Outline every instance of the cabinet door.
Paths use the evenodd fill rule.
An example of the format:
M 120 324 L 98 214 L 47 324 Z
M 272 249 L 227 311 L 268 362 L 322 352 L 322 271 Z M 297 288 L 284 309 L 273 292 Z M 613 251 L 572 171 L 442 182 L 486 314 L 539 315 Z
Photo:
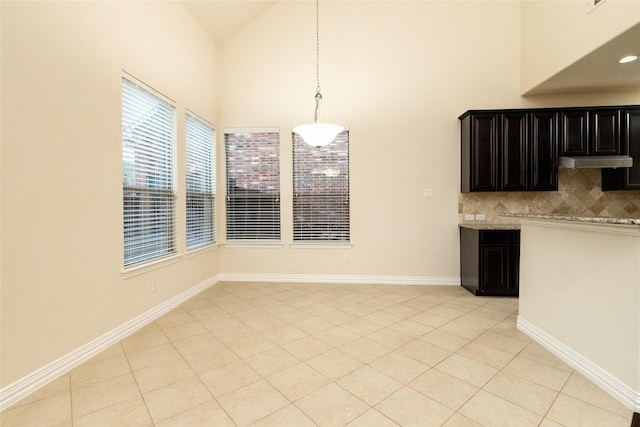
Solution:
M 485 293 L 490 295 L 503 294 L 508 293 L 510 286 L 510 280 L 511 275 L 509 261 L 509 249 L 510 245 L 508 243 L 500 244 L 481 244 L 480 251 L 480 267 L 481 275 L 480 280 L 479 293 Z
M 640 109 L 630 109 L 628 110 L 622 110 L 620 115 L 621 123 L 622 146 L 621 147 L 622 152 L 633 158 L 633 166 L 629 168 L 602 169 L 602 190 L 640 190 Z
M 479 276 L 479 238 L 480 230 L 464 227 L 460 227 L 460 263 L 461 285 L 476 296 L 478 294 Z
M 530 163 L 529 169 L 530 189 L 538 191 L 555 191 L 558 189 L 557 146 L 557 140 L 556 113 L 550 112 L 534 112 L 530 114 L 530 131 L 529 135 Z
M 503 113 L 501 118 L 502 128 L 502 132 L 499 146 L 501 151 L 501 159 L 500 190 L 522 191 L 527 189 L 527 169 L 528 161 L 527 138 L 528 131 L 527 118 L 527 114 L 522 112 Z
M 579 110 L 577 111 L 564 111 L 560 113 L 560 156 L 579 156 L 588 154 L 589 135 L 588 134 L 588 111 Z
M 510 295 L 517 296 L 519 295 L 520 254 L 520 231 L 510 231 L 511 243 L 509 258 L 509 263 L 511 267 L 510 271 L 511 277 L 510 276 L 509 293 Z
M 625 180 L 625 188 L 640 190 L 640 109 L 635 110 L 626 110 L 622 112 L 624 122 L 623 143 L 628 153 L 633 159 L 633 167 L 629 168 L 624 168 Z
M 619 110 L 607 110 L 594 110 L 590 112 L 590 119 L 591 139 L 590 154 L 595 155 L 612 155 L 621 154 L 620 133 L 619 125 L 620 121 L 620 115 Z
M 493 114 L 474 114 L 471 118 L 471 143 L 472 147 L 471 172 L 471 191 L 496 191 L 498 188 L 498 146 L 499 130 L 498 123 L 499 115 Z

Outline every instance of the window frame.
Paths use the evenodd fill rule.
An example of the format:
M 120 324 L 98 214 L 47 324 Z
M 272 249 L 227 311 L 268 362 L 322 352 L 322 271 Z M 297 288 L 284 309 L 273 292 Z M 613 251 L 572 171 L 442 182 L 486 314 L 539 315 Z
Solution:
M 177 175 L 176 160 L 177 138 L 177 119 L 175 102 L 132 76 L 123 73 L 121 81 L 122 133 L 123 242 L 123 264 L 125 271 L 153 264 L 175 256 L 178 252 L 177 243 Z
M 352 245 L 351 235 L 350 152 L 350 138 L 349 127 L 345 128 L 332 143 L 320 148 L 313 147 L 304 142 L 300 136 L 292 131 L 292 175 L 293 179 L 292 210 L 292 246 L 334 246 L 343 247 Z M 311 167 L 309 163 L 310 158 L 327 168 L 322 170 L 318 168 Z M 315 191 L 316 182 L 318 190 L 322 189 L 323 184 L 327 191 L 317 194 L 310 194 L 305 188 Z M 340 172 L 337 176 L 332 176 L 330 169 Z M 327 180 L 338 179 L 340 183 L 332 184 Z M 310 222 L 299 219 L 309 217 L 313 218 Z M 346 207 L 342 209 L 335 208 L 341 204 Z M 326 237 L 320 238 L 314 237 L 322 234 Z M 304 230 L 303 225 L 312 223 Z M 318 215 L 324 211 L 326 216 Z M 332 219 L 332 212 L 336 214 Z M 314 221 L 320 225 L 313 225 Z M 336 190 L 342 188 L 341 192 Z
M 185 205 L 185 242 L 187 252 L 196 250 L 217 244 L 216 225 L 216 135 L 214 126 L 187 109 L 185 116 L 185 192 L 186 196 Z M 200 199 L 202 210 L 190 210 L 190 203 Z M 201 171 L 199 174 L 191 172 L 194 168 Z M 194 226 L 195 229 L 190 230 L 190 226 Z M 205 218 L 200 218 L 201 214 Z
M 280 244 L 282 239 L 281 228 L 280 145 L 280 129 L 275 127 L 263 128 L 242 127 L 244 128 L 224 128 L 225 158 L 225 215 L 226 223 L 225 232 L 225 245 L 269 245 Z M 246 153 L 242 150 L 231 151 L 231 144 L 257 144 Z M 235 156 L 242 156 L 239 160 Z M 236 186 L 238 180 L 242 181 Z M 238 167 L 242 168 L 237 172 Z

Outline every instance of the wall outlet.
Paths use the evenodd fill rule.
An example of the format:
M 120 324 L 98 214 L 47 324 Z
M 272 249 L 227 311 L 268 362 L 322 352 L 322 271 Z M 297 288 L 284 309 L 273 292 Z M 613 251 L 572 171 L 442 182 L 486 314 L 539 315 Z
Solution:
M 433 196 L 433 189 L 429 188 L 425 188 L 424 190 L 423 188 L 423 197 L 426 198 L 432 198 Z
M 157 283 L 155 279 L 152 279 L 151 282 L 151 292 L 153 293 L 157 291 Z
M 485 214 L 476 214 L 475 216 L 475 220 L 479 221 L 483 221 L 487 218 L 485 218 Z
M 343 260 L 344 264 L 349 264 L 350 262 L 350 256 L 349 254 L 345 254 L 343 257 Z
M 475 219 L 475 218 L 474 214 L 465 214 L 464 217 L 465 220 L 470 221 L 476 220 Z

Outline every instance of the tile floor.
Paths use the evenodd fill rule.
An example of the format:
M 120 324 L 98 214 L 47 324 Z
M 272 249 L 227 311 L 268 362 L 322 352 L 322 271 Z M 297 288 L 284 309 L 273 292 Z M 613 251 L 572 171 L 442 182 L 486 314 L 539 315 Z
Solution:
M 17 426 L 294 426 L 361 426 L 372 427 L 399 426 L 563 426 L 630 427 L 633 413 L 516 329 L 517 299 L 479 298 L 456 286 L 411 286 L 245 283 L 219 283 L 0 414 L 2 427 Z

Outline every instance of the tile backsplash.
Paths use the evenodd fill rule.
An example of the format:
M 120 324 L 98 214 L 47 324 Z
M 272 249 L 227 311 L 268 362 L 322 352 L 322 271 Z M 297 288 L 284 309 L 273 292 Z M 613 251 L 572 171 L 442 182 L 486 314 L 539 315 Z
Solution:
M 478 221 L 464 221 L 465 214 L 485 214 L 486 218 L 483 223 L 493 224 L 498 223 L 519 223 L 518 219 L 498 216 L 507 213 L 564 214 L 587 216 L 628 218 L 640 218 L 640 191 L 610 191 L 602 192 L 601 187 L 601 169 L 570 169 L 560 168 L 558 180 L 559 184 L 558 192 L 487 192 L 459 193 L 459 223 L 478 223 Z

